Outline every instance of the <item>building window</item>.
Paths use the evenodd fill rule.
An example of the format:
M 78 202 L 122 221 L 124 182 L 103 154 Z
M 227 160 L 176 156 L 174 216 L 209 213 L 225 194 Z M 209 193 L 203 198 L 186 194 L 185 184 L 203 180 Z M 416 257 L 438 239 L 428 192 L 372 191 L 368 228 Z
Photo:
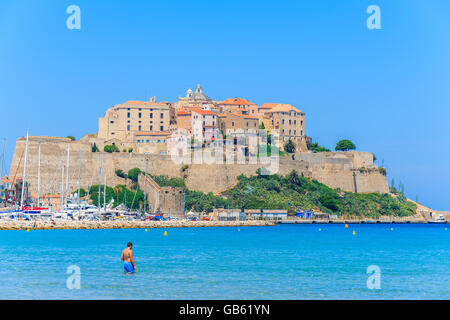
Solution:
M 232 122 L 232 126 L 234 127 L 234 122 Z
M 160 115 L 162 120 L 163 119 L 163 115 L 165 114 L 161 113 Z
M 296 135 L 296 130 L 294 130 L 294 135 Z
M 150 131 L 154 130 L 153 129 L 153 127 L 154 126 L 150 125 Z
M 295 119 L 293 123 L 294 123 L 295 126 L 296 124 L 296 120 Z
M 115 121 L 110 121 L 111 124 L 115 123 L 113 122 Z
M 153 113 L 150 113 L 150 117 L 152 120 L 153 117 Z
M 284 124 L 284 119 L 282 119 L 282 124 Z
M 127 131 L 130 131 L 130 125 L 127 125 Z
M 160 131 L 164 131 L 164 126 L 160 126 Z
M 127 113 L 127 118 L 130 118 L 130 112 Z
M 142 113 L 139 113 L 138 116 L 140 119 L 142 115 Z
M 139 124 L 138 131 L 141 131 L 141 125 L 140 126 Z

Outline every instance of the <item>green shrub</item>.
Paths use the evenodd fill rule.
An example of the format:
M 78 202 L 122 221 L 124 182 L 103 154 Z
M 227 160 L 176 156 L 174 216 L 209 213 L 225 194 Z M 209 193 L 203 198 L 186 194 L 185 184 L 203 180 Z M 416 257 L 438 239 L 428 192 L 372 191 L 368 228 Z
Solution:
M 118 147 L 117 146 L 113 144 L 114 145 L 105 145 L 104 147 L 104 151 L 108 153 L 119 152 L 120 152 Z

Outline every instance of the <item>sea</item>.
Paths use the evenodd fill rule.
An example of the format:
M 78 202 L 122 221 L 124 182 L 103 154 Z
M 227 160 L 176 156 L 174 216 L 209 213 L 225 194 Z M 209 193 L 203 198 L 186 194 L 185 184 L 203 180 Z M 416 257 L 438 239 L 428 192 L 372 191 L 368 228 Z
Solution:
M 280 225 L 273 227 L 221 227 L 153 229 L 0 231 L 0 299 L 247 299 L 274 299 L 278 300 L 309 299 L 450 299 L 450 232 L 447 225 L 419 225 L 395 224 L 351 225 L 304 225 Z M 139 271 L 134 275 L 125 275 L 120 255 L 128 242 L 132 242 L 135 261 Z

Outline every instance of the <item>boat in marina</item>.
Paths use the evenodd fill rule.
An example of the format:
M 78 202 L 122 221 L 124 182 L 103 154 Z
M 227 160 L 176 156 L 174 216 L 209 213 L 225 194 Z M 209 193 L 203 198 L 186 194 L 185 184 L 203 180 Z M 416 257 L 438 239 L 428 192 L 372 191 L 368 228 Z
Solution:
M 435 224 L 443 224 L 447 223 L 447 222 L 443 215 L 441 214 L 437 215 L 439 216 L 433 217 L 433 219 L 428 221 L 428 223 Z

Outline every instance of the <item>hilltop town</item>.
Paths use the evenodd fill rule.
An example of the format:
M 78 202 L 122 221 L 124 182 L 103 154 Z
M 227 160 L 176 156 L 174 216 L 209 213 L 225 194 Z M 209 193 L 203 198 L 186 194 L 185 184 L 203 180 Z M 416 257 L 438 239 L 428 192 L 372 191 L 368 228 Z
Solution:
M 281 151 L 289 139 L 293 144 L 295 151 L 304 152 L 308 150 L 309 139 L 305 136 L 305 113 L 288 104 L 276 103 L 265 103 L 260 106 L 245 99 L 239 98 L 232 98 L 221 101 L 215 101 L 209 98 L 203 91 L 201 86 L 197 85 L 195 92 L 188 88 L 185 98 L 180 96 L 177 102 L 156 102 L 155 96 L 149 101 L 128 101 L 114 106 L 108 109 L 103 117 L 99 118 L 98 133 L 85 135 L 81 141 L 95 146 L 103 151 L 127 152 L 131 150 L 136 153 L 159 154 L 163 155 L 168 153 L 170 139 L 175 137 L 178 133 L 183 132 L 191 136 L 195 142 L 204 147 L 219 140 L 224 144 L 233 143 L 231 132 L 239 132 L 243 134 L 255 133 L 259 128 L 264 128 L 269 135 L 275 135 L 279 138 Z
M 339 214 L 361 215 L 357 204 L 361 201 L 369 201 L 375 210 L 370 212 L 373 217 L 382 214 L 415 215 L 415 207 L 404 203 L 404 195 L 397 199 L 391 197 L 385 169 L 374 164 L 374 156 L 371 152 L 348 151 L 344 148 L 336 153 L 311 143 L 311 139 L 305 133 L 305 113 L 292 105 L 281 103 L 265 103 L 259 106 L 243 98 L 234 98 L 218 101 L 208 98 L 199 84 L 194 91 L 188 89 L 186 95 L 175 102 L 157 102 L 155 96 L 148 101 L 129 101 L 112 106 L 98 121 L 98 133 L 84 135 L 78 142 L 73 138 L 34 136 L 28 137 L 27 175 L 26 179 L 27 195 L 58 208 L 78 186 L 93 193 L 99 184 L 111 189 L 108 199 L 99 202 L 111 201 L 116 192 L 116 205 L 122 202 L 128 188 L 142 192 L 132 207 L 144 207 L 149 212 L 182 217 L 190 209 L 208 211 L 222 207 L 244 207 L 250 210 L 279 209 L 286 213 L 290 210 L 311 209 Z M 21 137 L 17 141 L 9 176 L 2 180 L 6 190 L 16 199 L 19 188 L 10 187 L 15 183 L 21 185 L 27 138 Z M 145 180 L 142 173 L 132 186 L 126 174 L 131 170 L 149 174 Z M 211 147 L 216 154 L 207 161 L 195 157 L 199 151 L 202 158 Z M 272 178 L 262 181 L 245 178 L 270 173 Z M 359 199 L 352 194 L 379 194 L 374 198 Z M 243 194 L 241 188 L 258 191 L 260 195 Z M 270 196 L 270 187 L 278 191 Z M 143 199 L 142 190 L 146 190 L 145 205 Z M 390 211 L 382 206 L 398 208 Z M 186 145 L 178 149 L 181 140 Z M 251 141 L 256 142 L 256 148 L 251 147 Z M 88 199 L 98 202 L 92 195 Z M 269 196 L 275 197 L 271 203 Z

